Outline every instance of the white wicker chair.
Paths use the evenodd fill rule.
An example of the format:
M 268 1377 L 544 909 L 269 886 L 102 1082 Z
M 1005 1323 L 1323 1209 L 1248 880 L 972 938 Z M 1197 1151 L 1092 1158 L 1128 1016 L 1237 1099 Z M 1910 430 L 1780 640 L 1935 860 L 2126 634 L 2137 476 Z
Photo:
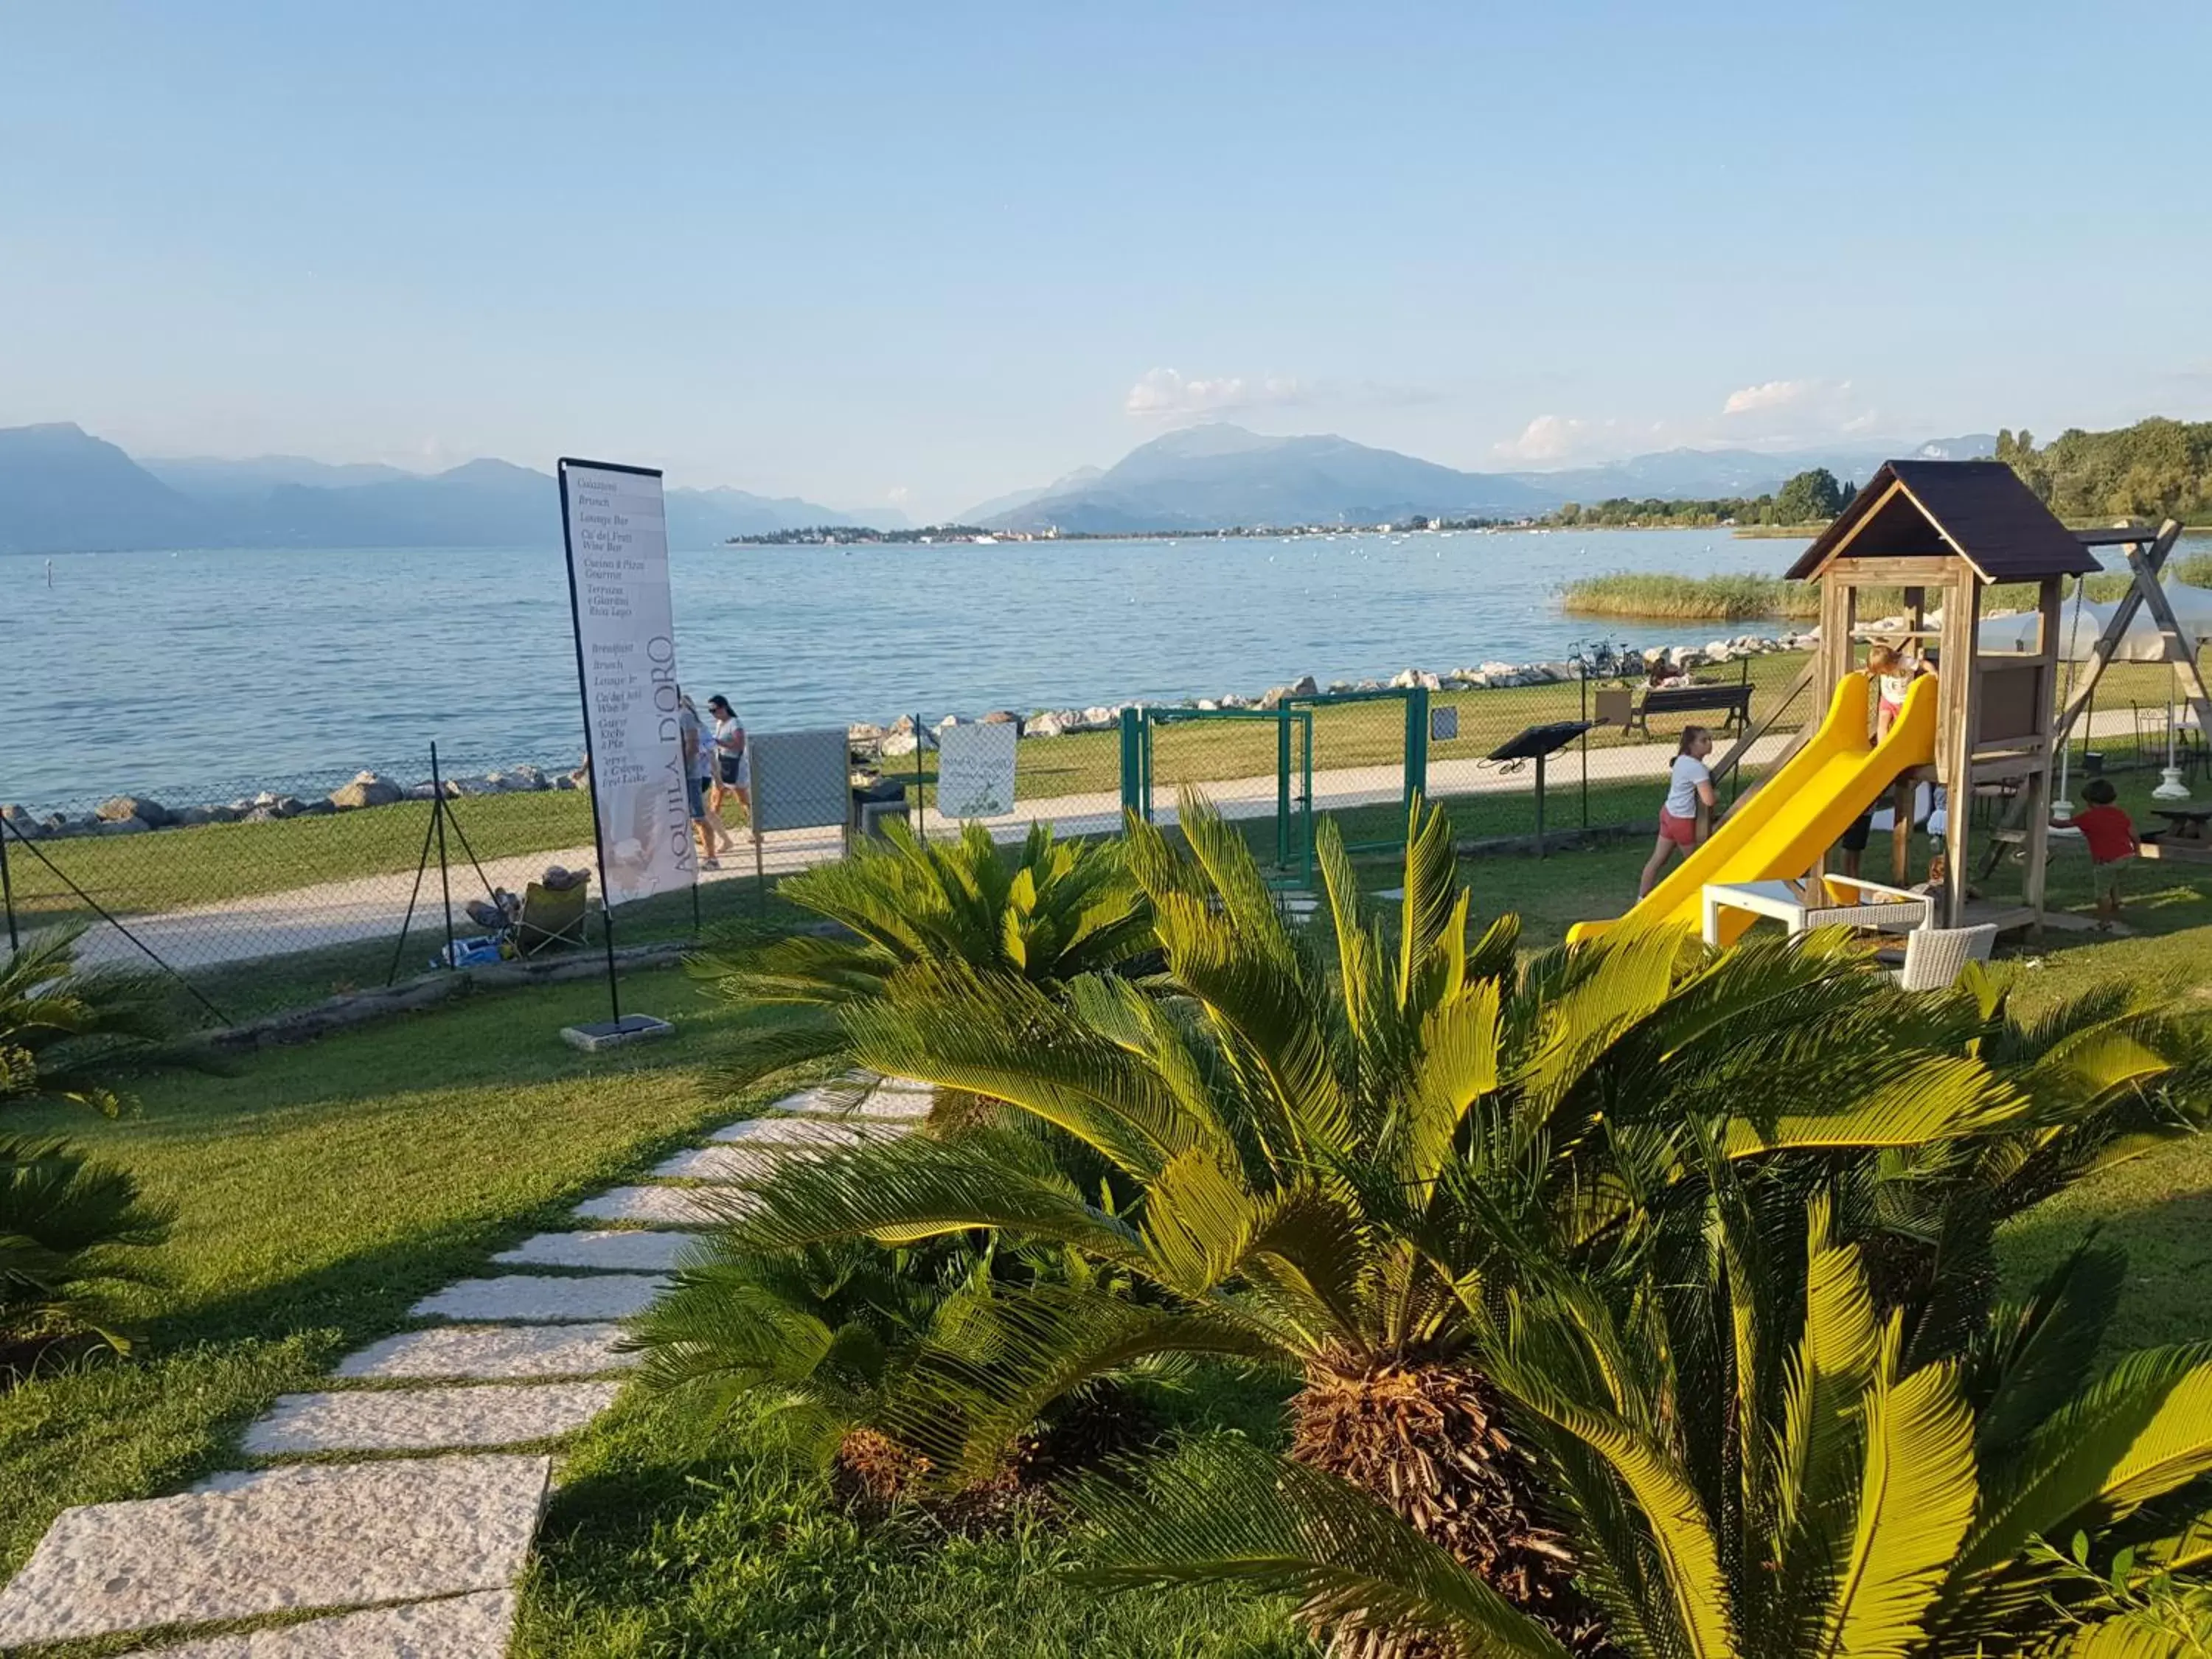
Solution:
M 1952 929 L 1922 927 L 1907 933 L 1904 964 L 1895 975 L 1902 989 L 1917 992 L 1947 990 L 1957 982 L 1967 961 L 1986 962 L 1990 957 L 1998 929 L 1993 924 Z

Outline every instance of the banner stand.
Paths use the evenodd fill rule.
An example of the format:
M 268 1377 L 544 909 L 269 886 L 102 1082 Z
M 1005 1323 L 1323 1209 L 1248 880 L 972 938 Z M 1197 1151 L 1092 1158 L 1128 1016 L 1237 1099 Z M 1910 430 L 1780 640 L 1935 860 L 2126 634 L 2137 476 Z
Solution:
M 639 1040 L 674 1035 L 675 1026 L 648 1013 L 624 1014 L 621 1008 L 614 936 L 614 891 L 610 881 L 601 769 L 605 742 L 611 734 L 602 732 L 593 717 L 592 684 L 586 653 L 586 610 L 577 577 L 578 550 L 571 498 L 571 469 L 647 480 L 657 496 L 662 475 L 655 470 L 562 457 L 557 463 L 564 553 L 576 655 L 579 692 L 586 738 L 586 782 L 591 800 L 611 1018 L 562 1028 L 561 1036 L 572 1046 L 591 1053 Z M 664 612 L 667 605 L 665 532 L 660 551 L 660 599 Z

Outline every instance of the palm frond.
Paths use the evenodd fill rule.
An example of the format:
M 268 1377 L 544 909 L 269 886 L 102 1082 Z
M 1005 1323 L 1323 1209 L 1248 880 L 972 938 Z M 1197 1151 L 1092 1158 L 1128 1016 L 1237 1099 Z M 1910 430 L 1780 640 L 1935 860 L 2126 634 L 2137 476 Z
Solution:
M 1985 1498 L 1958 1566 L 1962 1577 L 2008 1562 L 2036 1536 L 2068 1536 L 2073 1530 L 2102 1523 L 2212 1471 L 2212 1343 L 2145 1351 L 2131 1355 L 2042 1425 L 2012 1458 L 1984 1476 Z
M 1567 1649 L 1453 1559 L 1375 1501 L 1322 1474 L 1276 1459 L 1239 1440 L 1217 1438 L 1192 1443 L 1163 1463 L 1080 1482 L 1067 1500 L 1085 1531 L 1085 1581 L 1113 1589 L 1150 1584 L 1232 1583 L 1297 1595 L 1304 1615 L 1316 1624 L 1346 1630 L 1426 1634 L 1471 1659 L 1511 1654 L 1527 1659 L 1565 1659 Z

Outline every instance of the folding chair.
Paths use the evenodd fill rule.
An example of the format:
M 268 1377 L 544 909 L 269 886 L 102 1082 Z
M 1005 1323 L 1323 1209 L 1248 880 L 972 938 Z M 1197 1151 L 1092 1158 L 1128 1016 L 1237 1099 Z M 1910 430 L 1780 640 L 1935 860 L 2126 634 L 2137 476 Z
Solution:
M 588 943 L 586 934 L 589 891 L 587 878 L 567 888 L 551 889 L 537 881 L 528 884 L 510 937 L 516 955 L 523 958 L 564 947 L 583 947 Z
M 1988 962 L 1998 931 L 1994 923 L 1954 929 L 1923 927 L 1907 933 L 1904 963 L 1895 975 L 1901 989 L 1917 992 L 1947 990 L 1955 985 L 1968 961 Z

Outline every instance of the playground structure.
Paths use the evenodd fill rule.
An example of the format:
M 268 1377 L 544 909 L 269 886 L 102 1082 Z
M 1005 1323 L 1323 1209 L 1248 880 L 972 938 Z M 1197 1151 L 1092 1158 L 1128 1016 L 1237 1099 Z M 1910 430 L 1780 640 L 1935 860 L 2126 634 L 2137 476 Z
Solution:
M 1622 921 L 1696 926 L 1705 884 L 1801 879 L 1817 872 L 1842 832 L 1891 793 L 1894 804 L 1893 880 L 1905 881 L 1915 787 L 1929 775 L 1948 793 L 1943 926 L 2034 927 L 2042 921 L 2052 781 L 2063 739 L 2140 602 L 2152 606 L 2203 720 L 2212 722 L 2191 642 L 2176 627 L 2156 576 L 2179 529 L 2070 532 L 2003 463 L 1899 460 L 1885 464 L 1787 574 L 1820 584 L 1820 645 L 1802 682 L 1828 705 L 1826 718 Z M 2124 544 L 2135 582 L 2062 714 L 2057 709 L 2060 617 L 2065 583 L 2100 569 L 2091 547 Z M 1988 790 L 2012 796 L 2011 824 L 1995 832 L 2020 848 L 2022 882 L 2017 904 L 1968 908 L 1975 793 Z M 1876 641 L 1934 655 L 1936 672 L 1916 681 L 1885 740 L 1873 743 L 1863 647 Z M 2028 649 L 1984 653 L 1978 628 L 1984 591 L 2000 582 L 2033 585 L 2037 623 Z M 1903 589 L 1902 617 L 1879 620 L 1862 615 L 1861 593 L 1872 587 Z M 1570 937 L 1589 938 L 1617 922 L 1580 923 Z

